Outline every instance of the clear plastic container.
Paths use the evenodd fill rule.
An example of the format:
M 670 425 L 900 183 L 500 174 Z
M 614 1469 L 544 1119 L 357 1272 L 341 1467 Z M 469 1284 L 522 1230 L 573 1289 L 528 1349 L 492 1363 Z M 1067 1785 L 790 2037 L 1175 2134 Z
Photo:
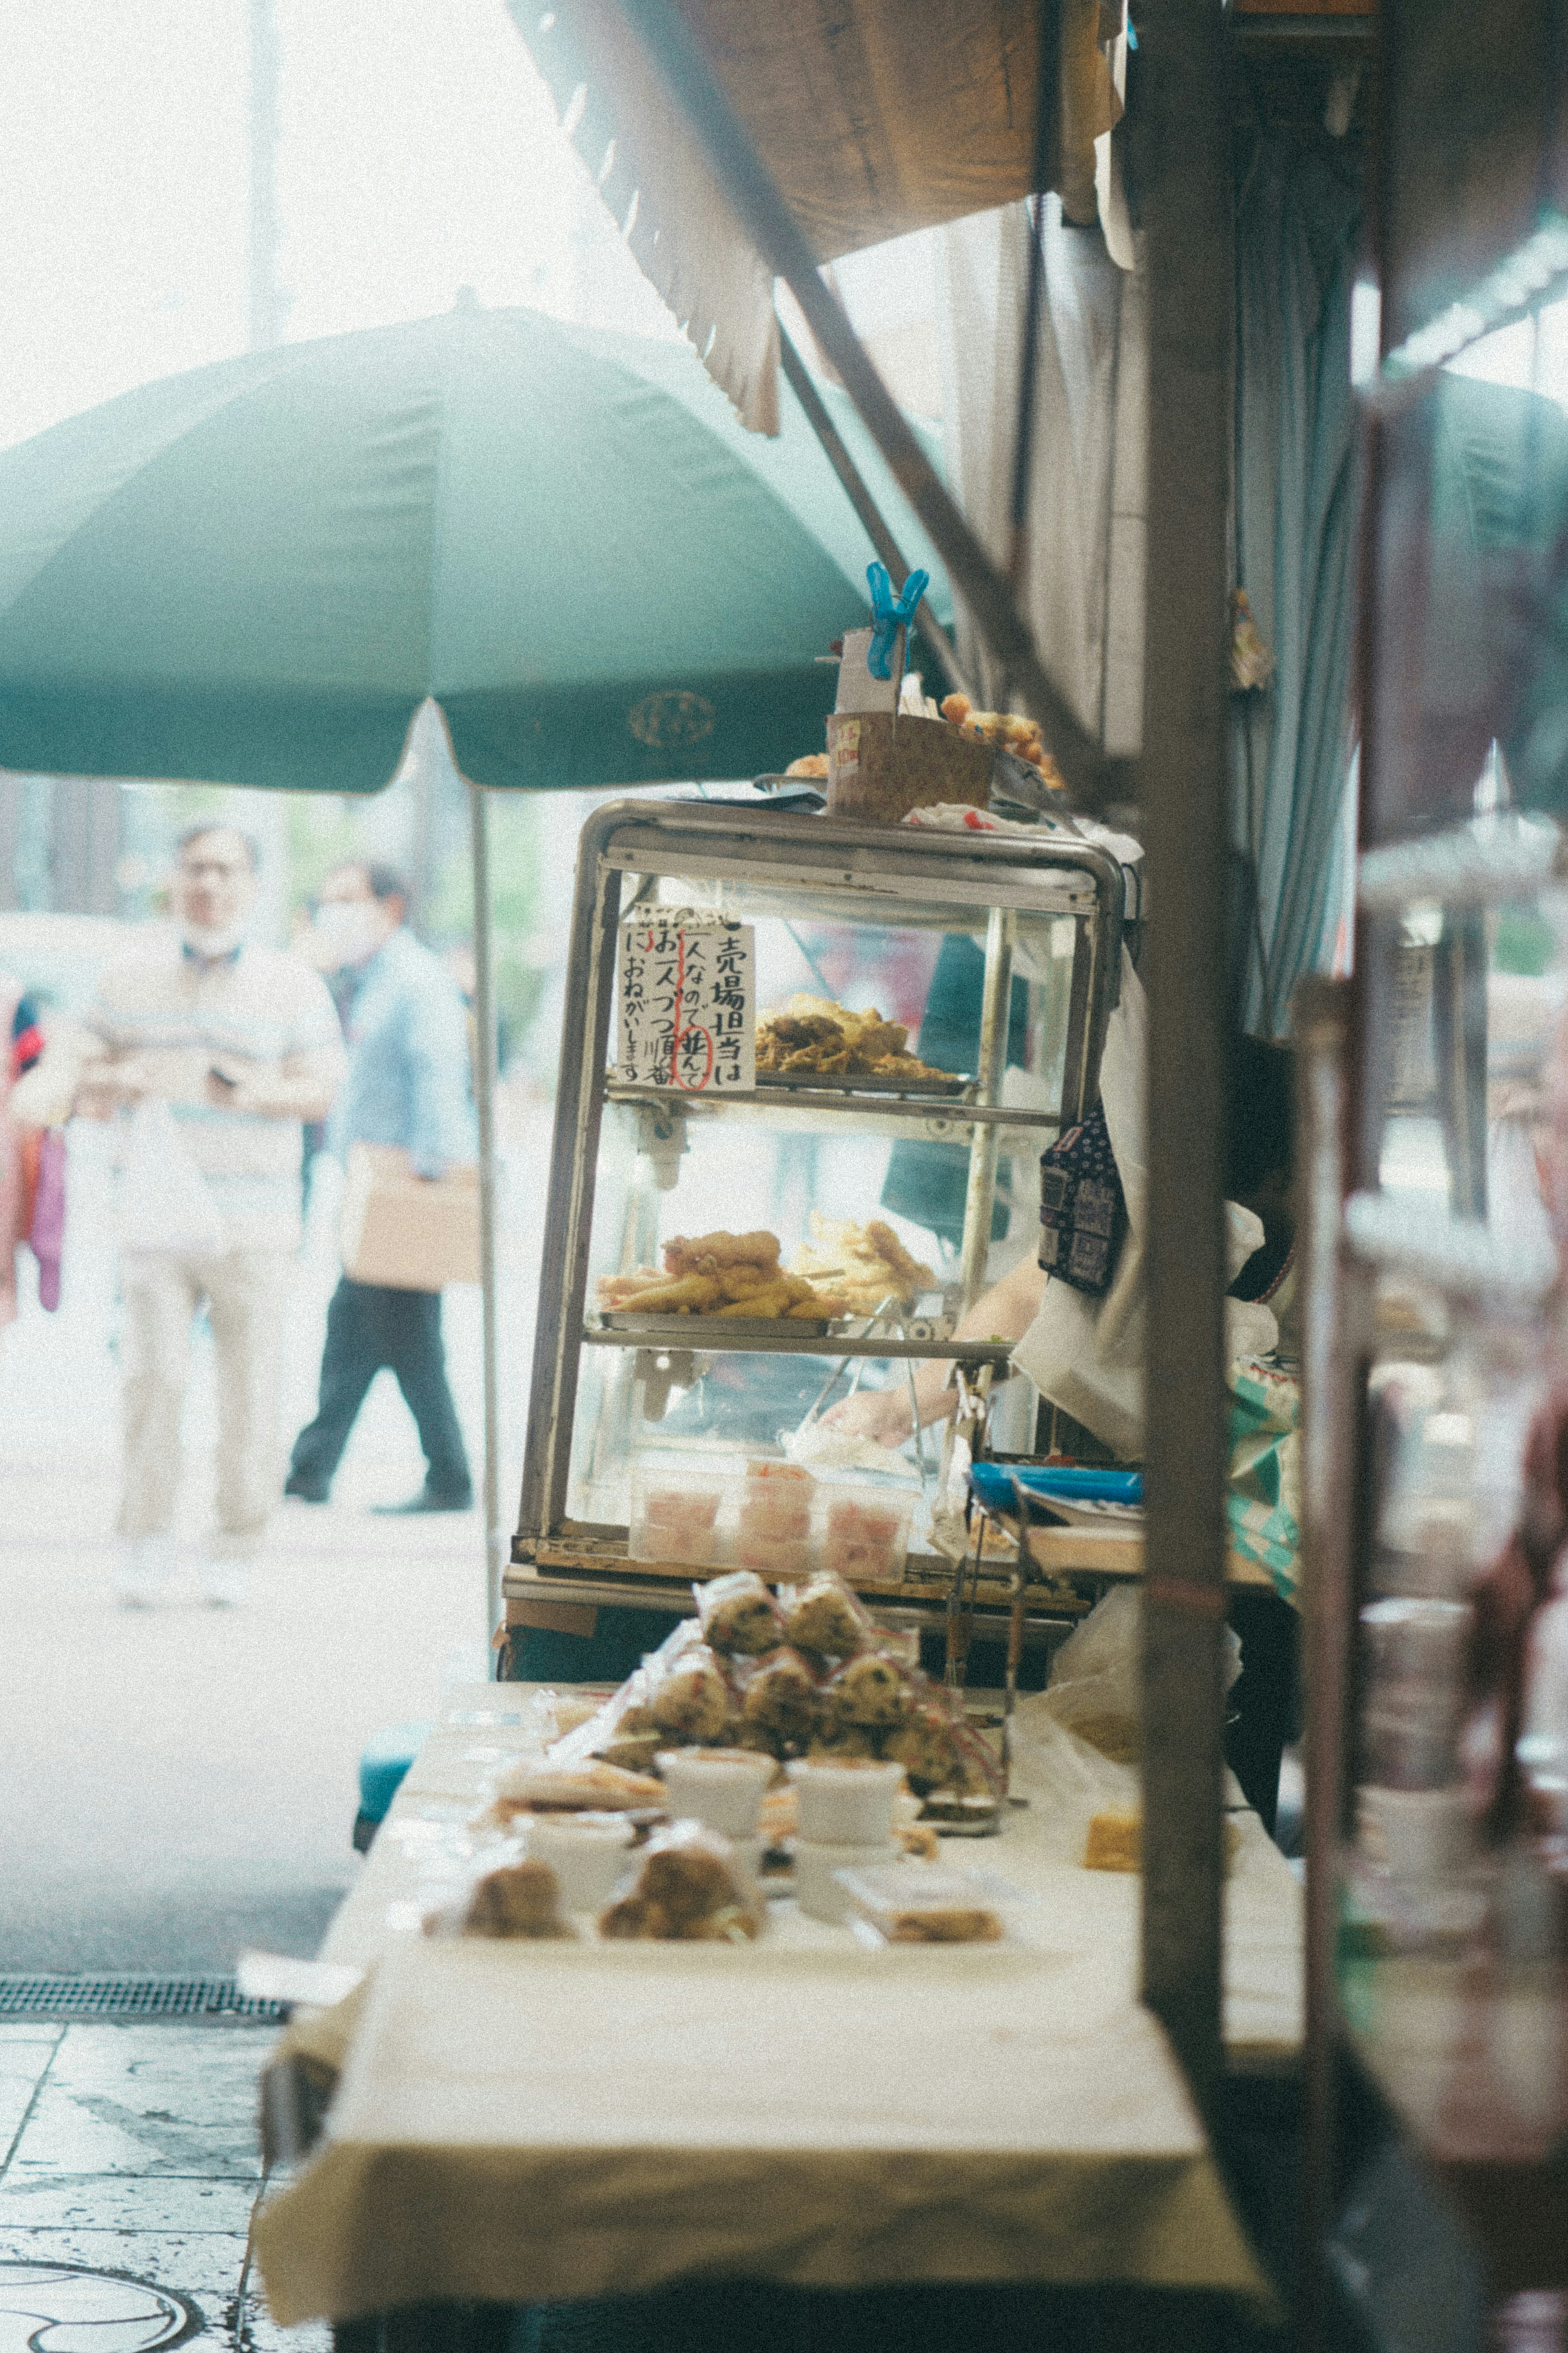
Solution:
M 1005 1940 L 1007 1929 L 998 1905 L 1020 1894 L 992 1874 L 967 1871 L 935 1862 L 906 1861 L 841 1873 L 852 1922 L 872 1940 L 886 1944 L 996 1944 Z
M 776 1769 L 773 1757 L 758 1753 L 687 1748 L 659 1752 L 657 1761 L 673 1815 L 697 1820 L 733 1840 L 750 1840 L 757 1834 L 763 1799 Z
M 894 1862 L 900 1850 L 889 1841 L 866 1845 L 825 1844 L 798 1841 L 795 1848 L 794 1892 L 801 1912 L 834 1925 L 842 1925 L 850 1915 L 854 1902 L 840 1874 Z
M 796 1793 L 800 1838 L 817 1843 L 868 1845 L 890 1839 L 894 1802 L 905 1784 L 902 1767 L 894 1763 L 795 1760 L 785 1767 Z
M 730 1482 L 723 1472 L 691 1467 L 679 1459 L 637 1462 L 632 1473 L 629 1554 L 632 1558 L 703 1568 L 721 1565 L 725 1557 L 721 1519 Z
M 837 1478 L 819 1481 L 816 1525 L 816 1567 L 839 1576 L 851 1586 L 898 1584 L 904 1577 L 911 1522 L 918 1495 L 913 1488 L 900 1483 Z

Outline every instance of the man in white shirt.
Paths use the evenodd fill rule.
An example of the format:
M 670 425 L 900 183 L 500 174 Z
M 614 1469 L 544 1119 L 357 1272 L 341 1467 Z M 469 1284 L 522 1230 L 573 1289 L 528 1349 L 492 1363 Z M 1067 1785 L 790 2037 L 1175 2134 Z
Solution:
M 192 1321 L 205 1303 L 218 1372 L 217 1528 L 206 1549 L 204 1590 L 216 1605 L 244 1598 L 247 1558 L 257 1550 L 281 1484 L 278 1425 L 282 1321 L 289 1269 L 300 1240 L 301 1123 L 324 1117 L 344 1070 L 341 1028 L 323 979 L 299 957 L 250 943 L 245 935 L 259 884 L 256 847 L 236 828 L 209 824 L 182 838 L 171 892 L 174 928 L 157 927 L 104 975 L 82 1035 L 48 1051 L 29 1082 L 44 1115 L 111 1118 L 121 1126 L 124 1447 L 120 1599 L 144 1607 L 160 1598 L 175 1566 L 174 1526 Z

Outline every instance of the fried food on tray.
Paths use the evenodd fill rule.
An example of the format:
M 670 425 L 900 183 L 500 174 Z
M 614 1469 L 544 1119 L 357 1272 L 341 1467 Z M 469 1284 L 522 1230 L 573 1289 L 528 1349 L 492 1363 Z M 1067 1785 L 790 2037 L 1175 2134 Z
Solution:
M 664 1245 L 664 1271 L 642 1269 L 632 1273 L 601 1277 L 597 1286 L 598 1303 L 602 1311 L 666 1315 L 683 1314 L 802 1320 L 833 1316 L 848 1311 L 835 1293 L 820 1290 L 804 1276 L 781 1268 L 779 1238 L 769 1230 L 760 1229 L 736 1235 L 722 1229 L 695 1238 L 675 1237 Z
M 777 1268 L 780 1251 L 779 1237 L 763 1229 L 735 1236 L 722 1229 L 694 1239 L 677 1237 L 665 1243 L 662 1252 L 667 1271 L 673 1276 L 747 1265 Z
M 936 1287 L 937 1277 L 929 1266 L 913 1259 L 887 1221 L 873 1218 L 864 1225 L 826 1218 L 814 1210 L 811 1215 L 812 1240 L 796 1252 L 796 1271 L 816 1282 L 830 1283 L 834 1295 L 849 1303 L 844 1313 L 872 1314 L 890 1299 L 905 1309 L 923 1292 Z
M 787 776 L 818 780 L 826 779 L 828 774 L 828 760 L 826 753 L 804 755 L 791 762 L 784 773 Z
M 1065 783 L 1049 754 L 1045 751 L 1037 722 L 1011 713 L 975 711 L 965 695 L 952 692 L 940 703 L 941 717 L 968 733 L 1011 753 L 1039 770 L 1047 785 L 1054 789 L 1065 789 Z
M 828 1077 L 877 1075 L 915 1082 L 952 1075 L 933 1070 L 905 1051 L 909 1033 L 903 1024 L 886 1021 L 877 1008 L 857 1013 L 831 1000 L 801 992 L 791 998 L 785 1007 L 759 1021 L 756 1037 L 756 1067 L 758 1071 Z

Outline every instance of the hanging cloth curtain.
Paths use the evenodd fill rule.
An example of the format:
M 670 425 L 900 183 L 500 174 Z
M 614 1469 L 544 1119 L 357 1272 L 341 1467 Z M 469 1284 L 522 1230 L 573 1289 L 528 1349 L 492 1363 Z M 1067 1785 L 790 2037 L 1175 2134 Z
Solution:
M 1243 1026 L 1258 1036 L 1285 1037 L 1297 979 L 1331 960 L 1339 912 L 1340 830 L 1352 746 L 1350 689 L 1354 610 L 1356 465 L 1348 334 L 1362 197 L 1349 166 L 1264 135 L 1239 181 L 1237 255 L 1238 283 L 1236 488 L 1237 581 L 1276 666 L 1266 686 L 1235 694 L 1233 739 L 1237 839 L 1250 865 L 1254 902 L 1239 1011 Z

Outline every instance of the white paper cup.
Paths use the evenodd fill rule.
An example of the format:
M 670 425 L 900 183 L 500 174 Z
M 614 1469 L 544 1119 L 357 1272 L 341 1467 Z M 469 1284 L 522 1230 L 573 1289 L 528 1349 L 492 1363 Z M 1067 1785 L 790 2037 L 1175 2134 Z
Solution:
M 588 1821 L 580 1818 L 531 1819 L 525 1831 L 525 1850 L 530 1858 L 546 1862 L 556 1873 L 565 1910 L 595 1913 L 606 1905 L 626 1866 L 634 1832 L 632 1824 L 622 1818 L 605 1816 Z
M 892 1841 L 868 1845 L 816 1844 L 801 1840 L 795 1847 L 795 1895 L 801 1910 L 816 1918 L 839 1926 L 848 1919 L 853 1908 L 852 1899 L 837 1876 L 839 1872 L 896 1862 L 899 1851 Z
M 696 1749 L 660 1752 L 655 1762 L 668 1795 L 671 1812 L 678 1817 L 693 1819 L 731 1839 L 747 1840 L 757 1834 L 763 1798 L 773 1777 L 775 1763 L 771 1757 L 728 1750 L 721 1755 Z
M 1408 1790 L 1363 1785 L 1356 1797 L 1363 1847 L 1369 1860 L 1381 1864 L 1394 1878 L 1424 1881 L 1444 1878 L 1466 1871 L 1475 1859 L 1477 1833 L 1462 1788 Z
M 894 1800 L 904 1785 L 903 1767 L 896 1763 L 849 1764 L 797 1760 L 785 1767 L 797 1796 L 800 1838 L 816 1844 L 880 1845 L 890 1837 Z

